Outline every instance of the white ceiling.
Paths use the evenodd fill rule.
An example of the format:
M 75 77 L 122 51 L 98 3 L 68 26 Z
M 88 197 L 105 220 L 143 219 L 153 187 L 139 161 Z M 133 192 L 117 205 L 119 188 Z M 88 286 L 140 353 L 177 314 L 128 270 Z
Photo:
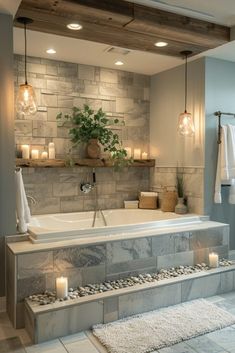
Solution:
M 14 16 L 20 4 L 21 0 L 0 0 L 0 13 L 9 14 L 13 15 Z
M 117 69 L 145 74 L 152 75 L 171 68 L 177 66 L 182 63 L 182 59 L 167 56 L 138 51 L 132 51 L 127 55 L 117 55 L 105 52 L 111 46 L 98 43 L 82 40 L 31 31 L 28 31 L 28 55 L 39 57 L 104 67 Z M 235 0 L 144 0 L 128 0 L 136 3 L 140 3 L 147 6 L 157 7 L 167 11 L 174 12 L 197 18 L 230 26 L 235 25 Z M 210 50 L 198 56 L 206 55 L 217 58 L 231 61 L 235 61 L 235 40 L 218 48 Z M 18 28 L 14 28 L 14 52 L 18 54 L 23 54 L 24 47 L 23 42 L 23 31 Z M 0 12 L 6 2 L 8 6 L 8 10 L 16 11 L 16 3 L 19 4 L 20 0 L 0 0 Z M 50 55 L 45 52 L 49 48 L 53 48 L 58 52 L 54 55 Z M 124 66 L 117 66 L 113 64 L 117 60 L 123 60 Z
M 31 56 L 40 57 L 71 62 L 117 69 L 150 75 L 160 72 L 178 65 L 183 62 L 181 59 L 167 56 L 153 54 L 140 51 L 130 51 L 130 53 L 126 55 L 118 55 L 111 53 L 107 53 L 106 50 L 111 46 L 103 44 L 88 41 L 65 37 L 28 30 L 27 32 L 28 48 L 28 55 Z M 24 52 L 23 30 L 19 28 L 14 28 L 14 52 L 18 54 L 23 54 Z M 50 48 L 54 48 L 58 53 L 51 55 L 46 53 L 45 51 Z M 124 66 L 117 66 L 113 63 L 117 60 L 121 60 L 124 62 Z

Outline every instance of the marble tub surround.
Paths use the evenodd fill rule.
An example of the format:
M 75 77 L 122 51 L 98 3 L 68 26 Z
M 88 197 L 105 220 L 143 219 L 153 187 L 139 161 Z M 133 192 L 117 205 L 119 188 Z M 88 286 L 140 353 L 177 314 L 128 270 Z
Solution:
M 203 188 L 204 182 L 204 167 L 195 167 L 182 167 L 178 168 L 178 171 L 183 174 L 184 189 L 187 200 L 188 209 L 190 213 L 204 214 L 204 192 Z M 176 184 L 177 167 L 157 166 L 150 171 L 150 185 L 151 189 L 158 192 L 159 202 L 161 204 L 162 195 L 165 187 L 166 187 L 170 190 L 174 189 Z
M 39 305 L 47 305 L 52 303 L 65 301 L 96 294 L 115 290 L 123 288 L 131 287 L 141 285 L 145 283 L 149 283 L 182 276 L 191 274 L 192 273 L 198 273 L 204 271 L 208 271 L 212 268 L 204 263 L 200 264 L 197 264 L 193 266 L 183 266 L 173 267 L 169 269 L 162 269 L 155 273 L 147 273 L 111 281 L 107 281 L 102 283 L 88 284 L 84 286 L 80 286 L 73 288 L 69 288 L 68 294 L 58 297 L 57 291 L 46 291 L 43 293 L 32 295 L 27 298 L 29 301 Z M 217 267 L 225 267 L 229 266 L 234 265 L 233 261 L 222 259 L 219 263 Z
M 189 229 L 178 231 L 172 229 L 166 234 L 163 229 L 154 235 L 137 237 L 133 234 L 127 239 L 122 239 L 120 234 L 112 238 L 106 236 L 95 239 L 80 239 L 55 243 L 39 244 L 34 244 L 27 242 L 9 243 L 7 247 L 7 304 L 9 316 L 16 327 L 24 327 L 23 316 L 24 298 L 37 293 L 55 289 L 55 278 L 62 276 L 68 277 L 69 287 L 83 286 L 90 283 L 97 283 L 145 273 L 152 273 L 164 268 L 175 267 L 181 265 L 190 265 L 208 261 L 208 254 L 213 251 L 218 253 L 220 257 L 228 258 L 229 229 L 227 225 L 206 221 L 196 230 Z
M 208 271 L 191 274 L 176 278 L 168 279 L 162 281 L 147 283 L 134 287 L 118 289 L 115 291 L 111 291 L 87 296 L 69 301 L 57 302 L 46 305 L 39 305 L 27 300 L 26 303 L 26 328 L 33 342 L 38 343 L 91 328 L 94 324 L 110 322 L 133 315 L 180 303 L 191 300 L 226 293 L 235 290 L 235 266 L 231 266 L 226 268 L 219 268 Z

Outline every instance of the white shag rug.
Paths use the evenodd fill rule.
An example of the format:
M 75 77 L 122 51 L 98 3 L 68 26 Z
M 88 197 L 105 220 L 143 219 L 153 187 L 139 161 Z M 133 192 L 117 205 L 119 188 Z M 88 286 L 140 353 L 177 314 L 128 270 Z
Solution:
M 144 353 L 151 352 L 158 349 L 169 346 L 194 337 L 229 326 L 235 323 L 235 316 L 211 303 L 203 299 L 200 299 L 189 302 L 137 315 L 106 324 L 101 324 L 93 326 L 93 333 L 106 348 L 109 353 Z

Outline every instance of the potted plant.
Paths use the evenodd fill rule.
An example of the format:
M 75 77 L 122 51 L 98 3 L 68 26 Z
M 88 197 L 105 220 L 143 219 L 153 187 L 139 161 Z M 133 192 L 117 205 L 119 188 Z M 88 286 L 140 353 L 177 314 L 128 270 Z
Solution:
M 57 119 L 59 120 L 63 119 L 63 125 L 69 123 L 70 128 L 68 132 L 74 147 L 81 143 L 86 143 L 87 145 L 86 151 L 89 158 L 100 158 L 101 148 L 100 150 L 100 145 L 102 145 L 105 152 L 110 152 L 110 156 L 115 166 L 121 166 L 129 164 L 131 161 L 126 159 L 127 153 L 125 149 L 124 149 L 118 135 L 111 130 L 111 125 L 121 125 L 120 120 L 116 118 L 112 120 L 108 118 L 101 108 L 96 112 L 87 105 L 84 105 L 83 109 L 77 107 L 73 107 L 71 115 L 67 114 L 63 116 L 62 113 L 57 115 Z
M 175 213 L 179 214 L 183 214 L 187 213 L 187 207 L 184 203 L 185 198 L 184 191 L 184 185 L 183 174 L 178 172 L 178 170 L 177 169 L 176 181 L 176 185 L 178 197 L 178 202 L 176 206 L 175 207 Z

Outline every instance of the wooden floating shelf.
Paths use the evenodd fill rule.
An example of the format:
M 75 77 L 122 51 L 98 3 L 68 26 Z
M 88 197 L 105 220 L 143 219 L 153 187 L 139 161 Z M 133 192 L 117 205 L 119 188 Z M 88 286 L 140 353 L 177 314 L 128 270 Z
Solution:
M 68 161 L 64 159 L 25 159 L 17 158 L 16 161 L 16 166 L 19 167 L 43 168 L 78 167 L 113 167 L 113 162 L 109 160 L 103 159 L 73 159 L 73 164 L 69 165 Z M 145 160 L 134 160 L 133 163 L 128 166 L 129 167 L 154 167 L 155 165 L 155 160 L 153 159 L 147 159 Z

